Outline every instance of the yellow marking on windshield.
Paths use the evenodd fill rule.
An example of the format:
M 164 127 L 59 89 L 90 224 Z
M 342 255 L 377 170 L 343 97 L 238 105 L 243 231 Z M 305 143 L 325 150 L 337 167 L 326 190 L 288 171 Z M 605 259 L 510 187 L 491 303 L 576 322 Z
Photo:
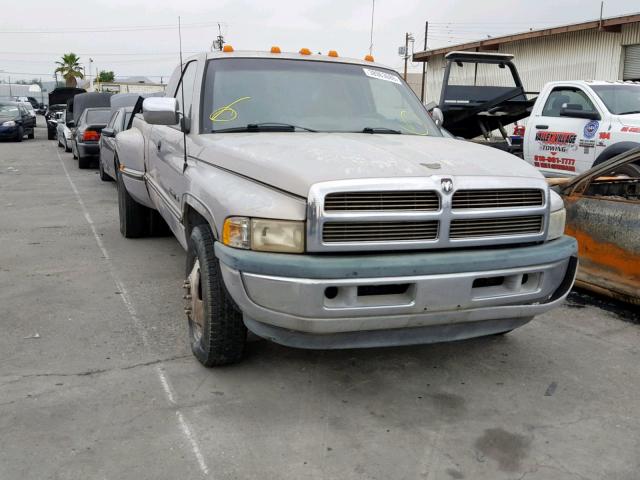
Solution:
M 247 100 L 252 98 L 249 96 L 245 96 L 237 99 L 229 104 L 219 108 L 212 112 L 209 118 L 213 122 L 229 122 L 234 120 L 239 116 L 236 110 L 232 108 L 232 106 L 242 101 Z M 227 118 L 220 118 L 223 114 L 227 114 L 230 116 Z
M 407 117 L 407 111 L 403 110 L 400 113 L 400 117 L 403 123 L 404 124 L 400 126 L 411 133 L 416 135 L 427 136 L 429 135 L 428 130 L 423 131 L 425 132 L 420 132 L 415 129 L 414 128 L 409 126 L 409 120 L 405 117 Z

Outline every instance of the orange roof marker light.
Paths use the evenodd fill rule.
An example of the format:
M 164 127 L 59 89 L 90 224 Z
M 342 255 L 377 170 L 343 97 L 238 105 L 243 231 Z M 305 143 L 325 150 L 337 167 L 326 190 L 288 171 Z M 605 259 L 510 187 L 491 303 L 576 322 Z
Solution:
M 374 57 L 372 55 L 368 54 L 369 55 L 365 55 L 364 60 L 370 62 L 374 62 Z
M 311 55 L 311 51 L 307 48 L 301 48 L 299 52 L 299 54 L 304 55 Z
M 234 51 L 233 47 L 230 45 L 224 45 L 223 49 L 222 51 L 226 53 L 230 53 Z
M 338 55 L 337 51 L 333 50 L 329 50 L 328 55 L 330 57 L 338 57 Z
M 280 54 L 281 52 L 281 50 L 279 46 L 272 46 L 270 50 L 270 53 L 275 54 Z

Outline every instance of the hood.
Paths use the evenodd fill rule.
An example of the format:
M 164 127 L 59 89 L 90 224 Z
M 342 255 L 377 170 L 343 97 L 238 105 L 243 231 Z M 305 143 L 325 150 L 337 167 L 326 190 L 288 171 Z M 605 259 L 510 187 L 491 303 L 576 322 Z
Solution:
M 306 198 L 311 185 L 326 181 L 371 178 L 414 177 L 427 177 L 432 175 L 467 176 L 487 176 L 544 178 L 537 170 L 520 158 L 496 149 L 464 141 L 449 138 L 386 134 L 283 132 L 207 134 L 196 136 L 197 147 L 189 153 L 197 158 Z M 441 168 L 433 168 L 434 164 L 439 164 Z

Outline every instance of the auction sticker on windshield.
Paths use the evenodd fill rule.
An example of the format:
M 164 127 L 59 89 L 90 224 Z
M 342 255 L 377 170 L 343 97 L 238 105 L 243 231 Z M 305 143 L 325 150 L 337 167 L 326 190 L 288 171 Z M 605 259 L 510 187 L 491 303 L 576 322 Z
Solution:
M 395 75 L 378 70 L 375 70 L 367 68 L 363 68 L 364 73 L 369 77 L 391 82 L 401 84 L 400 79 Z

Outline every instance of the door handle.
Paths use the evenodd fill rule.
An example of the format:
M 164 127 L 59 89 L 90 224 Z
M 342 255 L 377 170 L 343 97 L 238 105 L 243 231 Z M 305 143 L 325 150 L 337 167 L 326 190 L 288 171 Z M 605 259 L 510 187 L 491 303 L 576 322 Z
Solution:
M 548 125 L 536 125 L 535 127 L 536 129 L 545 130 L 549 128 Z

